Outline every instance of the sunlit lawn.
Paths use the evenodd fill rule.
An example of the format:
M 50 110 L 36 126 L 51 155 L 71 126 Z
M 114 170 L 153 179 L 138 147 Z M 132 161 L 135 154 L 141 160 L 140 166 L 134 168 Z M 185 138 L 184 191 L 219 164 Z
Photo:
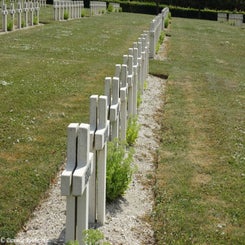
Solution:
M 115 13 L 64 22 L 52 22 L 50 15 L 41 14 L 40 20 L 48 24 L 33 28 L 0 35 L 0 122 L 0 237 L 13 237 L 27 219 L 54 177 L 59 167 L 64 163 L 66 155 L 66 128 L 70 122 L 88 122 L 89 96 L 93 94 L 103 94 L 104 77 L 114 75 L 116 63 L 122 63 L 123 54 L 127 54 L 129 49 L 144 30 L 148 30 L 152 16 L 120 13 Z M 46 11 L 50 14 L 53 8 L 49 7 Z
M 164 100 L 163 117 L 159 120 L 162 125 L 162 142 L 157 165 L 156 182 L 156 205 L 152 215 L 154 223 L 158 244 L 244 244 L 245 238 L 245 121 L 245 29 L 218 22 L 174 18 L 168 33 L 171 36 L 168 43 L 168 59 L 162 62 L 151 61 L 151 72 L 158 75 L 169 74 Z

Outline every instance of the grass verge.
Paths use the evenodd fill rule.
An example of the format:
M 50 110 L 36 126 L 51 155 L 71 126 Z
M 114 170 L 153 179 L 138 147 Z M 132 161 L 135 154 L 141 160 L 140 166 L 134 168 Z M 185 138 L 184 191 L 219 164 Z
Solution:
M 59 168 L 65 160 L 66 154 L 66 128 L 70 122 L 88 122 L 89 102 L 89 96 L 93 94 L 102 94 L 104 89 L 104 77 L 113 76 L 116 63 L 121 63 L 123 55 L 128 53 L 128 49 L 144 30 L 148 30 L 152 16 L 121 13 L 98 16 L 69 21 L 53 22 L 50 16 L 46 18 L 41 8 L 40 21 L 48 24 L 29 29 L 9 33 L 0 36 L 0 102 L 0 159 L 0 237 L 13 238 L 17 232 L 23 225 L 44 194 Z M 47 7 L 45 11 L 49 14 L 53 8 Z
M 245 102 L 245 50 L 244 43 L 245 33 L 244 29 L 215 22 L 173 18 L 170 32 L 171 36 L 168 47 L 168 58 L 164 61 L 151 61 L 150 73 L 161 76 L 169 75 L 165 96 L 165 102 L 163 116 L 160 120 L 162 125 L 162 141 L 157 164 L 155 195 L 155 206 L 152 215 L 157 244 L 243 244 L 245 239 L 245 198 L 245 148 L 245 124 L 244 106 Z

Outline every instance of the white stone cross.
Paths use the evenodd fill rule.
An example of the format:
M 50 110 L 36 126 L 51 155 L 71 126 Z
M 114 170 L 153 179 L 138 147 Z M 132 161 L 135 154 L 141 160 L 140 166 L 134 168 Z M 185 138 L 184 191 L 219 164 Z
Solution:
M 119 113 L 120 109 L 119 90 L 119 78 L 114 76 L 112 80 L 110 77 L 106 77 L 105 80 L 105 93 L 108 99 L 109 105 L 109 117 L 111 128 L 110 140 L 112 140 L 119 137 Z
M 87 124 L 81 124 L 73 123 L 68 126 L 67 160 L 66 168 L 63 172 L 61 176 L 61 195 L 67 197 L 66 225 L 66 232 L 65 238 L 66 242 L 73 240 L 78 240 L 79 244 L 83 244 L 82 237 L 82 231 L 88 229 L 89 187 L 88 188 L 89 179 L 93 171 L 93 154 L 89 152 L 90 146 L 90 139 L 89 135 L 90 131 L 90 126 Z
M 76 218 L 75 212 L 76 210 L 76 200 L 75 196 L 71 195 L 72 193 L 72 175 L 74 170 L 75 170 L 77 162 L 76 156 L 77 150 L 77 133 L 79 125 L 78 123 L 72 123 L 68 126 L 67 131 L 67 159 L 66 168 L 63 172 L 61 176 L 61 194 L 62 196 L 66 196 L 66 238 L 65 236 L 66 241 L 74 240 L 75 236 L 75 232 L 76 226 L 75 222 Z
M 107 104 L 107 97 L 105 96 L 92 95 L 90 98 L 90 150 L 94 155 L 94 168 L 97 172 L 94 171 L 91 177 L 90 186 L 90 197 L 89 218 L 89 222 L 93 223 L 97 222 L 103 225 L 105 221 L 106 199 L 106 169 L 107 147 L 107 143 L 109 136 L 109 122 L 107 119 L 108 115 Z
M 97 199 L 96 197 L 97 189 L 96 168 L 97 170 L 96 151 L 94 146 L 95 142 L 95 134 L 97 127 L 97 115 L 98 95 L 93 95 L 91 96 L 90 97 L 90 144 L 90 150 L 94 155 L 94 170 L 91 177 L 89 191 L 90 206 L 89 207 L 89 222 L 91 223 L 95 223 L 97 219 L 96 201 Z
M 127 57 L 127 61 L 126 61 L 126 57 L 124 58 L 125 60 L 124 62 L 128 62 L 127 63 L 128 69 L 127 81 L 128 91 L 128 115 L 131 116 L 133 115 L 134 109 L 132 108 L 136 107 L 134 105 L 134 101 L 135 101 L 133 97 L 134 93 L 133 92 L 133 57 L 132 53 L 133 53 L 132 49 L 129 49 L 129 55 Z
M 24 2 L 24 9 L 23 7 L 25 18 L 25 25 L 27 28 L 29 24 L 28 17 L 29 7 L 28 2 Z
M 132 49 L 133 61 L 133 115 L 137 115 L 137 101 L 138 85 L 138 52 L 137 43 L 134 43 L 134 48 Z
M 17 13 L 17 28 L 20 29 L 21 29 L 22 25 L 21 27 L 22 22 L 21 18 L 22 20 L 22 14 L 21 16 L 22 10 L 22 6 L 21 2 L 18 2 L 16 11 Z
M 33 4 L 31 1 L 29 4 L 30 18 L 30 26 L 33 26 L 34 20 L 34 9 Z
M 97 129 L 95 133 L 95 149 L 97 152 L 97 179 L 98 183 L 97 194 L 97 206 L 96 204 L 97 212 L 97 222 L 101 224 L 102 226 L 105 222 L 106 204 L 106 169 L 107 147 L 107 143 L 109 135 L 109 122 L 107 119 L 108 115 L 107 108 L 107 97 L 105 96 L 99 96 L 98 103 L 98 114 Z
M 14 7 L 14 3 L 11 3 L 9 12 L 11 16 L 11 20 L 13 24 L 13 28 L 11 29 L 14 30 L 15 28 L 15 23 L 14 22 L 15 18 L 15 14 L 16 12 Z
M 8 14 L 7 5 L 3 3 L 2 8 L 2 28 L 4 32 L 7 32 L 7 16 Z
M 88 228 L 89 206 L 89 184 L 88 186 L 89 179 L 93 171 L 93 154 L 89 152 L 90 148 L 90 128 L 89 124 L 81 124 L 78 129 L 77 155 L 77 165 L 75 170 L 73 174 L 72 189 L 72 194 L 77 197 L 76 210 L 76 229 L 75 233 L 76 235 L 75 240 L 79 240 L 79 244 L 83 244 L 82 237 L 82 231 L 87 230 Z

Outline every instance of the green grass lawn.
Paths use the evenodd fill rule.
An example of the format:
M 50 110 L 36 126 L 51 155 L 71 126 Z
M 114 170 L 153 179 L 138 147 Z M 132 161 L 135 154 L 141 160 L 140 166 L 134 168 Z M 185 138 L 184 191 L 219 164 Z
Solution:
M 151 73 L 159 75 L 169 75 L 164 100 L 163 117 L 159 119 L 162 126 L 161 146 L 157 164 L 155 193 L 156 197 L 154 211 L 152 215 L 158 244 L 244 244 L 245 240 L 245 89 L 245 29 L 216 22 L 174 18 L 168 33 L 171 36 L 168 43 L 168 57 L 166 61 L 151 61 Z
M 0 35 L 0 126 L 0 237 L 13 237 L 28 218 L 40 199 L 44 194 L 59 168 L 65 160 L 66 154 L 66 130 L 69 123 L 74 122 L 88 122 L 89 102 L 89 96 L 93 94 L 104 94 L 104 77 L 114 75 L 116 63 L 122 64 L 123 57 L 144 30 L 148 30 L 152 16 L 146 15 L 120 13 L 115 14 L 109 14 L 65 22 L 53 22 L 49 14 L 46 20 L 44 14 L 40 17 L 41 21 L 49 24 L 32 28 Z M 48 7 L 45 11 L 51 14 L 52 8 Z

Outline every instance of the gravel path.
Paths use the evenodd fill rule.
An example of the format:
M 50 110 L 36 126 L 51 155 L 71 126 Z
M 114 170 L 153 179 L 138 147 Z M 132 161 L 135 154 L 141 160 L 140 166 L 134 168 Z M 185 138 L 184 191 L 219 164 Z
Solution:
M 115 203 L 107 205 L 107 211 L 106 224 L 102 227 L 99 228 L 104 234 L 107 240 L 114 245 L 136 245 L 145 244 L 147 245 L 154 244 L 154 235 L 151 227 L 144 218 L 144 217 L 151 214 L 153 203 L 153 192 L 150 184 L 152 180 L 150 177 L 154 170 L 154 154 L 158 147 L 158 143 L 156 135 L 160 130 L 159 126 L 155 119 L 157 113 L 161 107 L 162 103 L 161 94 L 163 93 L 164 85 L 164 81 L 158 77 L 148 76 L 148 87 L 144 92 L 142 99 L 144 99 L 139 109 L 138 115 L 138 121 L 141 126 L 135 147 L 134 163 L 137 167 L 137 171 L 134 175 L 132 183 L 130 187 L 123 197 Z
M 153 194 L 150 175 L 154 170 L 154 154 L 158 147 L 157 136 L 160 131 L 159 125 L 155 119 L 158 112 L 162 105 L 162 101 L 161 96 L 164 91 L 165 81 L 159 78 L 155 77 L 149 75 L 147 79 L 147 86 L 142 97 L 142 103 L 139 108 L 138 121 L 141 126 L 138 138 L 135 146 L 134 163 L 138 168 L 133 177 L 133 180 L 128 190 L 122 198 L 115 202 L 107 205 L 106 212 L 106 224 L 98 228 L 105 234 L 105 239 L 115 245 L 127 245 L 154 244 L 154 235 L 151 225 L 143 218 L 151 214 L 153 203 Z M 57 182 L 53 184 L 50 189 L 47 198 L 41 202 L 33 214 L 32 217 L 18 234 L 15 241 L 16 244 L 63 244 L 65 224 L 65 198 L 60 196 L 60 172 L 57 177 Z

